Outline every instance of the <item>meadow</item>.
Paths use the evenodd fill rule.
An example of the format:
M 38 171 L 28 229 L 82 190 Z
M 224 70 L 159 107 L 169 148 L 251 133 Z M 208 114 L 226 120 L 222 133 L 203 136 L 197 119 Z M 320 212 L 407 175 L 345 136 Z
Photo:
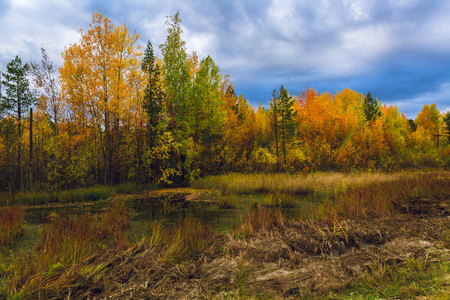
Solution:
M 428 170 L 391 173 L 370 173 L 230 174 L 196 179 L 189 188 L 158 189 L 131 184 L 116 188 L 100 186 L 51 194 L 39 192 L 13 195 L 0 211 L 0 298 L 17 299 L 141 298 L 146 297 L 177 299 L 181 297 L 209 299 L 346 299 L 413 298 L 446 299 L 450 293 L 450 251 L 450 171 Z M 83 206 L 88 202 L 102 202 L 102 208 L 95 211 L 64 212 L 64 207 Z M 31 211 L 38 210 L 46 206 L 46 221 L 39 224 L 26 221 Z

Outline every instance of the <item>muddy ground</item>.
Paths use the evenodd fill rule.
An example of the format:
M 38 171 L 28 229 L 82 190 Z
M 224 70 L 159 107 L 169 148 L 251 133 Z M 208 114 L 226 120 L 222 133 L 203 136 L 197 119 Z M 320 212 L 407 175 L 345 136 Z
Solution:
M 363 272 L 376 263 L 395 264 L 403 264 L 408 259 L 426 260 L 431 263 L 450 259 L 450 199 L 418 199 L 411 202 L 409 207 L 398 208 L 399 213 L 388 218 L 355 221 L 347 220 L 330 224 L 320 224 L 304 222 L 291 222 L 284 227 L 265 232 L 260 232 L 244 239 L 236 239 L 229 235 L 217 236 L 213 244 L 204 251 L 197 260 L 171 265 L 159 261 L 162 251 L 159 247 L 149 249 L 145 242 L 125 250 L 111 250 L 90 259 L 89 264 L 106 263 L 108 267 L 102 276 L 93 276 L 76 290 L 72 290 L 69 298 L 110 299 L 225 299 L 241 297 L 257 296 L 261 299 L 296 299 L 316 295 L 326 295 L 331 291 L 340 289 L 352 282 Z

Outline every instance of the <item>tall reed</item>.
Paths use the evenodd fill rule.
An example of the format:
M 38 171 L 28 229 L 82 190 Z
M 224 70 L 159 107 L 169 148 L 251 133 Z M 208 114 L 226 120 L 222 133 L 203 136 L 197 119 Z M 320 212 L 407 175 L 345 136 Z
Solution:
M 266 195 L 264 199 L 267 206 L 275 206 L 292 207 L 294 203 L 292 197 L 308 197 L 318 202 L 317 216 L 324 219 L 345 218 L 364 218 L 374 216 L 383 216 L 392 214 L 399 207 L 403 207 L 407 210 L 412 200 L 421 197 L 435 197 L 450 196 L 450 171 L 433 170 L 431 171 L 404 171 L 396 173 L 365 173 L 351 174 L 337 173 L 289 174 L 232 174 L 208 177 L 197 180 L 193 183 L 194 187 L 225 190 L 230 194 L 261 194 Z
M 69 190 L 48 192 L 49 191 L 33 192 L 22 192 L 18 193 L 15 197 L 14 203 L 26 205 L 36 205 L 52 203 L 58 202 L 59 203 L 85 202 L 90 201 L 95 201 L 108 198 L 116 194 L 116 190 L 112 187 L 108 186 L 93 186 L 93 187 L 73 189 Z
M 191 258 L 199 254 L 210 242 L 214 236 L 212 231 L 197 220 L 185 219 L 181 221 L 171 230 L 167 234 L 168 238 L 166 241 L 164 259 L 169 262 L 176 262 L 181 260 Z
M 234 236 L 240 238 L 244 238 L 249 236 L 259 231 L 266 232 L 272 229 L 277 228 L 281 228 L 285 226 L 287 221 L 283 215 L 280 209 L 273 209 L 266 207 L 255 206 L 244 220 L 235 227 L 233 231 Z
M 408 211 L 413 202 L 418 198 L 450 196 L 450 172 L 444 171 L 435 171 L 433 172 L 405 172 L 392 175 L 379 175 L 371 177 L 367 177 L 364 181 L 356 182 L 342 190 L 332 201 L 327 201 L 319 206 L 320 216 L 326 219 L 333 219 L 341 217 L 348 218 L 363 218 L 392 215 L 398 208 Z
M 123 237 L 121 233 L 125 229 L 131 228 L 128 209 L 126 205 L 125 197 L 118 197 L 106 210 L 104 214 L 101 215 L 100 221 L 98 224 L 99 228 L 98 230 L 102 237 L 113 237 L 116 243 Z
M 23 206 L 9 206 L 11 207 L 0 208 L 0 246 L 10 245 L 14 239 L 22 234 L 25 225 L 24 220 L 24 210 Z
M 57 216 L 50 224 L 43 226 L 37 247 L 34 253 L 17 257 L 7 266 L 0 279 L 0 286 L 7 287 L 7 292 L 10 296 L 15 295 L 20 295 L 24 298 L 36 298 L 47 299 L 59 294 L 59 290 L 67 290 L 83 281 L 84 275 L 80 274 L 79 262 L 110 247 L 116 247 L 118 241 L 125 241 L 125 236 L 121 235 L 122 231 L 130 226 L 124 199 L 118 198 L 100 217 L 96 218 L 89 214 L 78 216 Z

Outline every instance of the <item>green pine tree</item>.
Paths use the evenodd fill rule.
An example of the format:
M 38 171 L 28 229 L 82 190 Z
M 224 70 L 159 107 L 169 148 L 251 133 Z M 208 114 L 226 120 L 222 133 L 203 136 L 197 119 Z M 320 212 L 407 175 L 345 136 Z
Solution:
M 2 74 L 2 84 L 5 88 L 6 95 L 2 96 L 0 104 L 1 110 L 12 113 L 17 116 L 18 126 L 18 132 L 17 149 L 18 157 L 17 162 L 20 171 L 19 176 L 20 188 L 24 190 L 24 174 L 22 159 L 22 125 L 21 123 L 24 110 L 25 112 L 33 103 L 34 99 L 29 88 L 29 83 L 27 76 L 29 69 L 28 64 L 22 65 L 22 60 L 17 56 L 13 60 L 6 65 L 6 72 Z
M 155 147 L 161 133 L 161 125 L 164 106 L 164 95 L 159 79 L 161 72 L 159 66 L 155 62 L 155 58 L 152 44 L 149 40 L 145 51 L 141 66 L 142 71 L 146 74 L 147 78 L 146 86 L 144 92 L 143 107 L 146 113 L 148 126 L 147 133 L 147 140 L 150 147 Z
M 287 154 L 286 145 L 290 142 L 293 137 L 295 133 L 295 126 L 296 112 L 293 108 L 294 106 L 294 102 L 293 98 L 289 96 L 289 94 L 282 84 L 279 90 L 280 99 L 279 102 L 280 130 L 281 138 L 281 145 L 283 153 L 284 162 L 286 162 Z
M 280 103 L 280 95 L 279 91 L 276 90 L 278 89 L 274 89 L 272 93 L 272 99 L 270 103 L 269 112 L 270 123 L 272 128 L 275 140 L 275 148 L 277 159 L 277 169 L 278 173 L 280 171 L 279 158 L 279 117 L 280 107 L 279 109 Z
M 147 45 L 141 65 L 141 69 L 145 73 L 147 82 L 145 87 L 143 101 L 143 107 L 145 112 L 147 124 L 146 131 L 146 141 L 149 149 L 152 151 L 156 148 L 161 138 L 165 125 L 163 121 L 164 113 L 164 93 L 159 80 L 161 72 L 160 68 L 156 61 L 152 44 L 148 41 Z M 143 146 L 141 140 L 140 132 L 139 130 L 137 138 L 138 143 L 137 148 L 138 165 L 136 174 L 138 181 L 143 181 L 143 175 L 144 173 L 142 159 L 142 150 Z M 150 167 L 153 178 L 156 182 L 161 176 L 160 166 L 162 162 L 154 156 L 150 166 Z
M 444 114 L 443 121 L 444 121 L 447 132 L 448 138 L 448 142 L 450 145 L 450 112 L 448 112 Z
M 364 113 L 366 117 L 366 120 L 370 122 L 374 121 L 375 119 L 381 116 L 381 109 L 380 104 L 377 99 L 373 99 L 370 93 L 371 92 L 368 92 L 364 100 L 363 105 Z

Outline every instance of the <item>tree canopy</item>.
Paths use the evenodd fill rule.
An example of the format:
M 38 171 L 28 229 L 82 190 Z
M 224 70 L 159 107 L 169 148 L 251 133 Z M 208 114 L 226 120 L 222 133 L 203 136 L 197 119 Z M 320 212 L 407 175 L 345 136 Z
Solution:
M 125 24 L 117 25 L 99 12 L 93 14 L 87 31 L 80 30 L 80 39 L 67 46 L 62 53 L 63 63 L 59 68 L 53 64 L 45 49 L 41 49 L 41 63 L 24 64 L 18 56 L 3 68 L 1 84 L 0 145 L 0 189 L 24 189 L 24 183 L 32 179 L 35 189 L 56 190 L 102 183 L 113 184 L 128 181 L 135 181 L 140 183 L 185 184 L 198 176 L 228 172 L 306 172 L 310 170 L 379 170 L 388 171 L 398 168 L 430 166 L 450 166 L 449 148 L 450 113 L 442 114 L 435 104 L 426 104 L 415 120 L 408 120 L 396 106 L 386 106 L 368 91 L 367 95 L 347 89 L 332 94 L 302 87 L 290 94 L 283 84 L 273 91 L 269 107 L 251 105 L 235 88 L 230 75 L 224 75 L 211 56 L 199 57 L 197 52 L 187 53 L 179 12 L 168 18 L 166 24 L 167 35 L 164 43 L 160 46 L 162 57 L 157 56 L 149 40 L 144 51 L 138 45 L 139 35 L 130 31 Z M 30 106 L 34 108 L 33 123 L 27 118 Z M 34 176 L 28 175 L 32 165 Z

